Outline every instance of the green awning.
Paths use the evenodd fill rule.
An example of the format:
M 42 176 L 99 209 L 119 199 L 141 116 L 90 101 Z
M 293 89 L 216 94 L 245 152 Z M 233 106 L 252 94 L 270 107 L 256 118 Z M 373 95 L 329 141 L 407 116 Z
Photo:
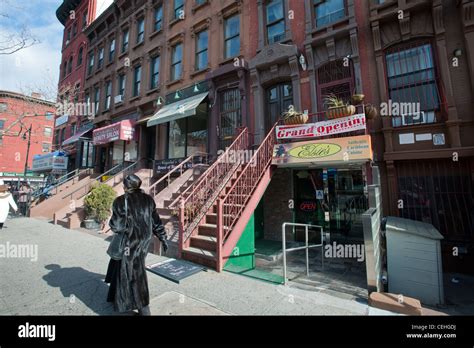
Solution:
M 209 92 L 205 92 L 179 101 L 168 105 L 166 105 L 162 108 L 147 122 L 147 126 L 149 127 L 169 122 L 175 120 L 195 115 L 196 109 L 199 105 L 207 96 Z

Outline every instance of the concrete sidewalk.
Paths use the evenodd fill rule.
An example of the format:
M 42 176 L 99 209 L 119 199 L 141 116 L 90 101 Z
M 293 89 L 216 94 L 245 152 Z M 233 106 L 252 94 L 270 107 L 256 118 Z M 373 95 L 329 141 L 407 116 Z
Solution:
M 38 257 L 36 261 L 26 258 L 9 257 L 0 259 L 0 315 L 115 315 L 111 304 L 106 302 L 108 287 L 103 281 L 109 260 L 106 251 L 108 245 L 107 241 L 92 234 L 70 230 L 38 220 L 26 218 L 17 218 L 6 222 L 7 228 L 0 231 L 0 245 L 32 245 L 38 248 Z M 365 299 L 351 300 L 318 291 L 310 291 L 290 286 L 277 285 L 226 272 L 219 273 L 209 270 L 189 277 L 177 284 L 148 272 L 152 314 L 161 315 L 361 315 L 375 314 L 380 315 L 392 313 L 369 308 Z M 158 262 L 167 258 L 149 254 L 147 264 Z

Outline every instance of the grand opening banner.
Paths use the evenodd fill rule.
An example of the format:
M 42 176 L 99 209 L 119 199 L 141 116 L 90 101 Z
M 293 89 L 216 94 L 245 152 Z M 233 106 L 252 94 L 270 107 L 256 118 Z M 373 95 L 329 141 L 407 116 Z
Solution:
M 277 139 L 291 139 L 320 137 L 330 135 L 366 129 L 366 123 L 365 114 L 357 114 L 351 116 L 325 121 L 314 123 L 298 125 L 278 126 L 276 128 L 276 133 Z

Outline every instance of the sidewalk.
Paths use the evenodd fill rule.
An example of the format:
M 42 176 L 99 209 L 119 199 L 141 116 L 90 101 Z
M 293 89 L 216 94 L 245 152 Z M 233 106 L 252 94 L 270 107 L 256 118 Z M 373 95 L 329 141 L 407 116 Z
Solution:
M 0 315 L 115 315 L 111 304 L 105 302 L 108 286 L 103 281 L 109 260 L 106 251 L 108 245 L 107 241 L 92 234 L 70 230 L 46 222 L 28 218 L 19 218 L 6 221 L 6 228 L 0 231 L 0 245 L 13 245 L 26 244 L 37 245 L 38 257 L 36 261 L 25 258 L 0 258 Z M 290 286 L 277 285 L 226 272 L 219 273 L 210 270 L 191 276 L 177 284 L 148 272 L 151 307 L 152 314 L 161 315 L 342 315 L 383 315 L 392 313 L 369 308 L 365 299 L 349 300 L 327 293 L 307 290 Z M 149 254 L 147 264 L 158 262 L 167 258 Z

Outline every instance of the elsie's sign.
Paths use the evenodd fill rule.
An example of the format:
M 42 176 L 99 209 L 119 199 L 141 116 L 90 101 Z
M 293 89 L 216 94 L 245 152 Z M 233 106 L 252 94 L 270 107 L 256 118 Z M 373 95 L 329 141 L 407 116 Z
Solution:
M 349 137 L 289 143 L 275 145 L 274 148 L 272 164 L 281 166 L 302 165 L 300 164 L 313 165 L 319 163 L 335 164 L 342 163 L 361 163 L 372 159 L 371 141 L 369 135 Z
M 284 139 L 307 138 L 319 137 L 336 134 L 366 129 L 366 123 L 365 114 L 357 114 L 351 116 L 325 121 L 314 123 L 298 125 L 280 126 L 276 126 L 276 133 L 277 139 Z

